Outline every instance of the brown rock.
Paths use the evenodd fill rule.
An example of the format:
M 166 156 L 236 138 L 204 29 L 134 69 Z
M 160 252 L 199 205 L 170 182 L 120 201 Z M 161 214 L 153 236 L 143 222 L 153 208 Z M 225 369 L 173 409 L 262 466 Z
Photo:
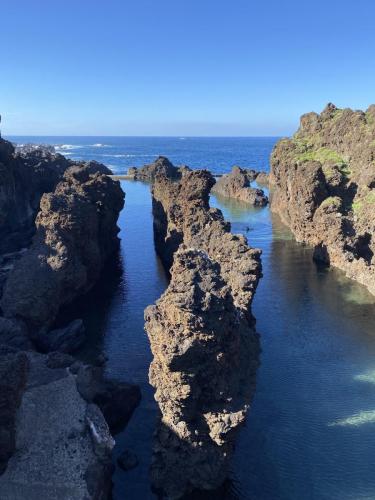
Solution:
M 150 370 L 150 381 L 156 390 L 155 396 L 161 411 L 161 418 L 156 430 L 152 471 L 153 486 L 171 498 L 179 498 L 194 489 L 214 489 L 225 480 L 234 446 L 236 431 L 244 421 L 255 390 L 255 378 L 259 354 L 259 343 L 250 309 L 250 305 L 260 276 L 260 251 L 249 248 L 245 237 L 231 234 L 229 225 L 223 219 L 221 212 L 210 208 L 208 201 L 214 178 L 206 171 L 194 171 L 187 174 L 177 183 L 165 177 L 157 177 L 153 187 L 154 232 L 157 251 L 168 269 L 172 261 L 170 285 L 155 305 L 145 310 L 146 328 L 154 357 Z
M 371 106 L 366 112 L 337 108 L 330 103 L 321 114 L 310 113 L 301 117 L 301 127 L 291 139 L 284 139 L 277 144 L 272 154 L 270 179 L 272 195 L 271 209 L 279 214 L 282 219 L 292 230 L 297 240 L 308 243 L 314 247 L 314 257 L 343 270 L 347 276 L 365 285 L 371 292 L 375 294 L 375 242 L 373 238 L 375 227 L 375 107 Z
M 265 206 L 268 202 L 268 198 L 261 189 L 252 188 L 249 183 L 257 178 L 257 173 L 254 171 L 248 171 L 235 166 L 230 174 L 226 174 L 219 178 L 213 187 L 211 192 L 224 196 L 240 200 L 255 206 Z

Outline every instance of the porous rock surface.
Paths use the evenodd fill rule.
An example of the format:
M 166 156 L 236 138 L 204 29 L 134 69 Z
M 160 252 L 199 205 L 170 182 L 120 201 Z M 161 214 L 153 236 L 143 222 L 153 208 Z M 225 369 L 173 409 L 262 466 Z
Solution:
M 373 238 L 375 227 L 375 106 L 370 106 L 366 112 L 347 109 L 338 109 L 332 104 L 328 104 L 321 114 L 309 113 L 301 117 L 300 127 L 292 139 L 283 139 L 276 146 L 272 154 L 270 181 L 272 193 L 271 207 L 291 229 L 297 240 L 313 246 L 315 259 L 339 268 L 345 272 L 347 276 L 365 285 L 371 293 L 375 294 L 375 242 Z
M 229 224 L 224 221 L 221 212 L 208 206 L 209 192 L 215 180 L 208 171 L 194 171 L 187 174 L 177 183 L 163 176 L 156 177 L 153 189 L 154 228 L 156 248 L 171 276 L 169 287 L 154 306 L 149 306 L 145 312 L 146 328 L 154 357 L 150 367 L 150 382 L 156 389 L 155 396 L 162 414 L 155 435 L 152 475 L 153 486 L 168 498 L 179 498 L 194 489 L 214 489 L 226 479 L 234 445 L 236 432 L 244 421 L 254 393 L 256 371 L 259 361 L 259 341 L 250 307 L 261 272 L 260 251 L 248 247 L 245 237 L 231 234 Z
M 48 367 L 48 358 L 44 355 L 28 352 L 18 352 L 0 356 L 0 372 L 2 376 L 0 383 L 0 419 L 1 423 L 0 442 L 1 446 L 0 463 L 2 467 L 0 478 L 0 499 L 7 500 L 72 499 L 76 500 L 99 499 L 106 500 L 110 494 L 112 472 L 111 453 L 114 443 L 105 420 L 98 406 L 87 402 L 79 393 L 74 375 L 67 366 L 52 368 Z
M 226 174 L 219 178 L 213 187 L 212 192 L 219 195 L 236 199 L 250 204 L 254 206 L 266 206 L 269 200 L 262 189 L 251 187 L 250 183 L 257 178 L 258 173 L 252 170 L 249 171 L 234 165 L 230 174 Z

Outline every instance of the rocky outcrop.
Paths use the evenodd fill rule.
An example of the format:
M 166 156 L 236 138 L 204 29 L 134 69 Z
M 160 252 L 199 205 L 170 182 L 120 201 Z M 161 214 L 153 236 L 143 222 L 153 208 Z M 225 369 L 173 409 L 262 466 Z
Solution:
M 119 184 L 106 175 L 94 172 L 92 163 L 68 168 L 54 192 L 44 194 L 40 201 L 40 210 L 36 218 L 36 232 L 31 246 L 17 262 L 6 281 L 1 302 L 1 307 L 6 317 L 21 319 L 25 322 L 31 332 L 38 332 L 52 324 L 60 308 L 78 296 L 88 291 L 97 280 L 104 263 L 117 247 L 118 243 L 116 222 L 123 203 L 124 195 Z
M 84 165 L 92 171 L 110 174 L 113 173 L 106 167 L 96 162 L 90 162 L 86 165 L 82 162 L 74 162 L 67 159 L 63 155 L 53 153 L 48 147 L 40 146 L 20 148 L 16 150 L 11 143 L 0 138 L 0 254 L 16 252 L 22 248 L 28 246 L 35 231 L 34 223 L 42 195 L 53 191 L 61 180 L 66 170 L 71 167 Z
M 272 200 L 271 207 L 291 229 L 298 241 L 305 242 L 314 247 L 314 258 L 342 269 L 347 276 L 365 285 L 371 292 L 375 294 L 375 242 L 373 238 L 375 223 L 375 106 L 371 106 L 366 112 L 339 109 L 330 103 L 321 114 L 311 113 L 302 116 L 299 131 L 290 139 L 283 139 L 276 146 L 272 154 L 270 180 L 272 191 Z
M 53 191 L 64 172 L 69 167 L 70 162 L 60 155 L 47 154 L 43 151 L 36 150 L 28 155 L 16 154 L 11 143 L 0 139 L 0 254 L 14 252 L 28 245 L 34 232 L 34 220 L 39 207 L 40 199 L 43 193 Z
M 147 182 L 153 182 L 157 175 L 163 175 L 170 178 L 178 179 L 187 172 L 191 169 L 185 165 L 177 167 L 172 164 L 166 157 L 160 156 L 152 164 L 144 165 L 142 168 L 132 167 L 128 169 L 128 176 L 136 180 Z
M 77 319 L 62 327 L 50 329 L 61 307 L 72 302 L 95 284 L 105 263 L 118 246 L 117 218 L 124 201 L 124 195 L 118 183 L 109 178 L 111 171 L 97 162 L 71 162 L 45 148 L 27 148 L 15 153 L 11 143 L 0 140 L 0 235 L 6 239 L 0 241 L 0 292 L 1 302 L 0 331 L 0 498 L 5 500 L 48 499 L 106 500 L 110 495 L 113 467 L 111 454 L 114 443 L 111 433 L 118 432 L 126 425 L 140 399 L 140 387 L 104 378 L 103 360 L 98 360 L 98 366 L 84 365 L 66 353 L 76 351 L 85 339 L 85 330 L 82 320 Z M 34 352 L 35 348 L 43 352 L 53 351 L 47 355 Z
M 140 399 L 139 387 L 105 379 L 103 367 L 86 365 L 65 354 L 56 352 L 45 355 L 32 352 L 22 352 L 0 346 L 0 498 L 6 500 L 16 500 L 48 498 L 59 499 L 73 498 L 79 500 L 105 500 L 110 497 L 113 468 L 111 452 L 115 443 L 110 432 L 117 432 L 126 425 Z
M 234 166 L 230 174 L 226 174 L 219 178 L 213 187 L 212 192 L 219 195 L 236 199 L 250 204 L 254 206 L 264 206 L 268 204 L 268 199 L 263 190 L 251 187 L 250 183 L 257 178 L 257 172 L 253 171 L 248 171 L 239 167 Z
M 206 171 L 193 171 L 176 183 L 165 177 L 157 177 L 153 189 L 154 228 L 156 248 L 171 276 L 170 284 L 160 299 L 145 311 L 146 328 L 154 357 L 150 367 L 150 382 L 156 389 L 155 396 L 161 411 L 161 418 L 156 430 L 152 471 L 153 486 L 170 498 L 179 498 L 194 489 L 214 489 L 222 483 L 227 475 L 231 456 L 234 446 L 236 432 L 244 421 L 254 393 L 259 353 L 259 342 L 250 308 L 252 299 L 260 276 L 260 251 L 248 247 L 245 237 L 231 234 L 229 224 L 224 221 L 221 212 L 209 207 L 209 193 L 215 179 Z
M 51 368 L 49 357 L 31 352 L 9 354 L 0 358 L 0 367 L 1 379 L 0 383 L 1 457 L 4 472 L 0 477 L 0 497 L 5 500 L 16 500 L 48 498 L 59 499 L 107 499 L 110 493 L 112 470 L 111 453 L 114 443 L 105 420 L 98 406 L 85 400 L 80 394 L 77 388 L 76 377 L 69 368 L 73 360 L 68 357 L 65 362 Z

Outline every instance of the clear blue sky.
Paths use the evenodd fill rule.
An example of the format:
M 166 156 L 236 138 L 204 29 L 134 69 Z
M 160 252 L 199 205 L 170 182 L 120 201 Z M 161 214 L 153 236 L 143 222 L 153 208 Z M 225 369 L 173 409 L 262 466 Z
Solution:
M 342 107 L 365 108 L 375 101 L 375 0 L 230 0 L 21 0 L 2 0 L 0 7 L 0 111 L 3 115 L 3 134 L 84 135 L 287 135 L 296 128 L 300 114 L 312 110 L 320 111 L 329 100 Z

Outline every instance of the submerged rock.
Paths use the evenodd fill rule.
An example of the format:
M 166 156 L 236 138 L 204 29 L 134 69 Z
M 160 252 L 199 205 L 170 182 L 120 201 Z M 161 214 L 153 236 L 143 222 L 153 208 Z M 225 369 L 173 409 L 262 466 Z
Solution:
M 136 454 L 130 450 L 124 450 L 126 451 L 122 452 L 120 456 L 118 457 L 117 462 L 120 468 L 126 471 L 130 470 L 138 466 L 139 463 L 138 458 Z
M 373 237 L 375 226 L 375 106 L 371 106 L 366 112 L 337 108 L 330 103 L 321 114 L 311 113 L 302 116 L 300 128 L 292 138 L 279 141 L 272 154 L 270 182 L 272 193 L 271 209 L 280 215 L 281 219 L 290 227 L 298 241 L 305 242 L 314 247 L 314 258 L 342 269 L 347 276 L 358 281 L 375 294 L 375 244 Z
M 254 206 L 264 206 L 268 204 L 268 199 L 263 190 L 251 187 L 250 183 L 257 178 L 257 172 L 253 171 L 249 171 L 236 166 L 234 166 L 230 174 L 226 174 L 219 178 L 213 187 L 212 192 L 219 195 L 236 199 L 250 204 Z
M 194 489 L 214 489 L 226 479 L 234 446 L 236 432 L 244 421 L 254 393 L 256 371 L 259 361 L 259 342 L 250 308 L 251 303 L 260 275 L 260 251 L 249 248 L 245 237 L 229 233 L 230 226 L 223 219 L 221 212 L 210 208 L 208 203 L 209 193 L 215 179 L 207 171 L 195 171 L 185 175 L 178 184 L 165 177 L 157 177 L 153 189 L 153 209 L 156 248 L 171 276 L 170 284 L 160 299 L 145 311 L 146 328 L 154 357 L 150 367 L 150 383 L 156 388 L 155 397 L 161 411 L 161 417 L 155 433 L 154 452 L 151 474 L 154 488 L 163 492 L 169 498 L 179 498 Z

